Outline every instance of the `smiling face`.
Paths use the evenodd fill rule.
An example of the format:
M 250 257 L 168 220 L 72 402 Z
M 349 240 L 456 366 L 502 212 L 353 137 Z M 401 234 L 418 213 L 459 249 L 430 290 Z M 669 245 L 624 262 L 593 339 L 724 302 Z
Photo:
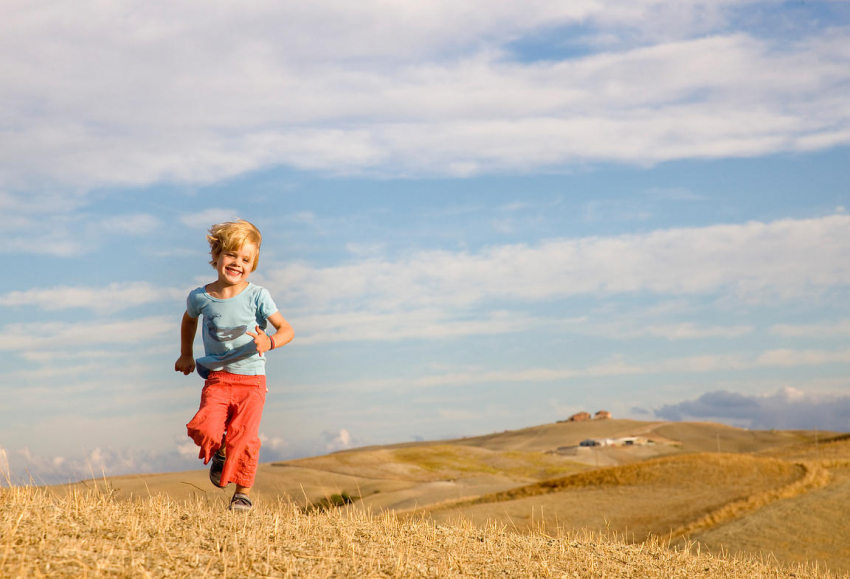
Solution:
M 257 254 L 257 248 L 254 244 L 246 242 L 239 249 L 223 251 L 214 257 L 215 262 L 214 267 L 218 274 L 218 281 L 223 287 L 238 286 L 247 283 L 248 278 L 254 268 Z

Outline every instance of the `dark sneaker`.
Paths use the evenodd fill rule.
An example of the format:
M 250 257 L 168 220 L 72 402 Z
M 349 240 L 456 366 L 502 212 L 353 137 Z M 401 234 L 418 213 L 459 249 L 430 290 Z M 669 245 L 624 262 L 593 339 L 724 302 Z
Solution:
M 216 452 L 211 461 L 209 473 L 209 478 L 214 485 L 220 488 L 225 488 L 221 486 L 221 477 L 226 458 L 218 452 Z
M 251 509 L 253 505 L 249 497 L 242 493 L 235 493 L 232 498 L 228 509 L 232 511 L 247 511 Z

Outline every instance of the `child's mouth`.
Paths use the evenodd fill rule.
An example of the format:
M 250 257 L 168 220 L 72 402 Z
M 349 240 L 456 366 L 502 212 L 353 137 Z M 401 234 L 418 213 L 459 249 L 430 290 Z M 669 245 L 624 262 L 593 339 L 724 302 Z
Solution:
M 241 270 L 237 270 L 232 268 L 226 268 L 227 273 L 230 275 L 235 276 L 239 276 L 242 274 Z

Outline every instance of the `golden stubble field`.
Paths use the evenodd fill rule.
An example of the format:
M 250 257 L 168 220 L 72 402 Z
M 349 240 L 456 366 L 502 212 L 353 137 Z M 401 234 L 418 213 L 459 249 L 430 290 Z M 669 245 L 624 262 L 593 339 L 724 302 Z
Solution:
M 440 526 L 422 517 L 398 518 L 389 513 L 374 516 L 363 510 L 305 511 L 289 501 L 260 501 L 250 513 L 228 513 L 221 498 L 178 502 L 162 494 L 131 501 L 116 498 L 107 483 L 86 489 L 76 488 L 63 496 L 43 487 L 15 487 L 3 490 L 0 508 L 0 576 L 5 578 L 70 577 L 109 578 L 152 577 L 311 577 L 473 577 L 666 578 L 832 579 L 832 573 L 810 567 L 779 567 L 769 560 L 719 557 L 695 551 L 694 547 L 671 548 L 656 540 L 630 545 L 615 538 L 578 531 L 553 534 L 537 531 L 521 534 L 496 524 L 477 526 L 465 521 Z
M 258 508 L 242 519 L 224 511 L 229 492 L 211 487 L 205 471 L 117 477 L 51 488 L 15 488 L 3 491 L 2 550 L 4 556 L 0 576 L 192 576 L 332 576 L 779 577 L 828 577 L 850 572 L 850 530 L 846 515 L 850 497 L 850 437 L 834 433 L 751 431 L 707 423 L 671 423 L 610 420 L 582 424 L 562 423 L 436 443 L 410 443 L 353 450 L 289 462 L 261 465 L 255 490 Z M 584 438 L 639 436 L 653 442 L 629 448 L 575 448 Z M 324 510 L 315 508 L 341 496 L 352 497 L 354 502 Z

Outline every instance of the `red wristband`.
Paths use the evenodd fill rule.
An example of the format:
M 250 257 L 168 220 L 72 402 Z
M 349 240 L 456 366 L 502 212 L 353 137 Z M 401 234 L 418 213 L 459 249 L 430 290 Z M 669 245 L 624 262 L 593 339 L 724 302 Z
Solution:
M 267 335 L 270 341 L 270 350 L 275 348 L 275 343 L 273 338 L 271 335 Z

